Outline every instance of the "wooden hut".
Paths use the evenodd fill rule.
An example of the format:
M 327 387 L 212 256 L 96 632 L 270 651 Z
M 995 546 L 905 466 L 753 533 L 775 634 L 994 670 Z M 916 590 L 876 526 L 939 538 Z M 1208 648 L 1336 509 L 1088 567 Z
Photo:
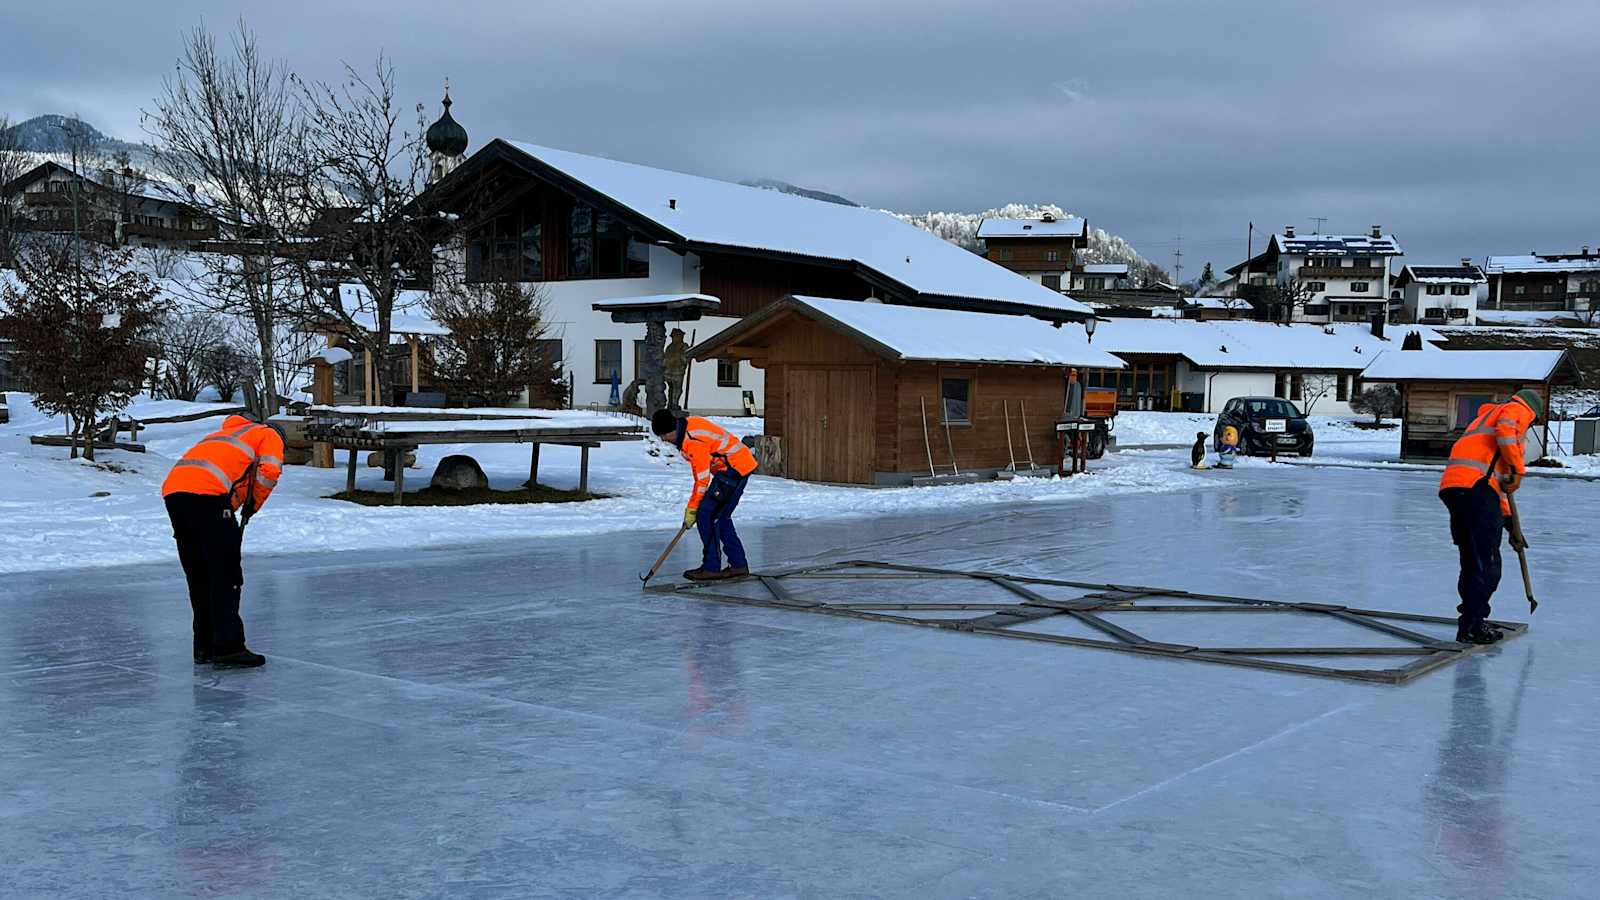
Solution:
M 1063 412 L 1066 371 L 1073 366 L 1119 368 L 1123 362 L 1091 346 L 1080 326 L 1055 325 L 1030 317 L 792 296 L 766 307 L 690 350 L 693 359 L 744 359 L 765 370 L 765 435 L 776 442 L 783 461 L 779 474 L 805 481 L 858 484 L 904 484 L 937 474 L 993 473 L 1029 458 L 1052 469 L 1056 422 Z
M 1516 392 L 1527 387 L 1539 391 L 1549 409 L 1552 388 L 1579 383 L 1579 373 L 1567 350 L 1474 350 L 1439 352 L 1384 351 L 1362 372 L 1362 379 L 1369 383 L 1394 383 L 1402 394 L 1401 459 L 1407 461 L 1440 461 L 1448 458 L 1451 447 L 1486 403 L 1507 401 Z M 1548 442 L 1548 419 L 1528 444 L 1529 459 L 1541 457 Z

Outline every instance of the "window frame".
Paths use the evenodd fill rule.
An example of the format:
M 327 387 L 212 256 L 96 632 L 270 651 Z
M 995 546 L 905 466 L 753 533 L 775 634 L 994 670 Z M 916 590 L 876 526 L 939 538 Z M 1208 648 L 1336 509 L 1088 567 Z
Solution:
M 940 424 L 953 427 L 969 426 L 973 424 L 973 379 L 971 375 L 941 373 L 939 374 L 940 386 Z M 952 383 L 962 383 L 965 387 L 965 401 L 966 406 L 964 418 L 956 419 L 951 417 L 949 404 L 953 398 L 946 396 L 946 386 Z
M 617 380 L 619 384 L 626 384 L 622 380 L 622 339 L 614 338 L 595 338 L 594 343 L 594 385 L 609 385 L 613 380 L 609 377 L 603 377 L 601 368 L 604 355 L 602 351 L 602 345 L 615 345 Z
M 1469 296 L 1471 293 L 1471 285 L 1451 285 L 1450 295 L 1455 296 Z
M 1371 286 L 1370 282 L 1366 281 L 1352 281 L 1349 288 L 1352 293 L 1369 293 Z
M 727 357 L 718 357 L 716 361 L 716 382 L 718 387 L 730 387 L 735 388 L 740 387 L 741 360 Z M 724 366 L 730 366 L 732 373 L 731 379 L 725 377 Z

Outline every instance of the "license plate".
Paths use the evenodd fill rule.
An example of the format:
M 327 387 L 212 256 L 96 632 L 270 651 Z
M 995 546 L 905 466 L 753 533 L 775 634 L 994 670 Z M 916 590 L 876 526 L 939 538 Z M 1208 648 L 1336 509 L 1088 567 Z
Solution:
M 1077 426 L 1079 431 L 1091 432 L 1097 429 L 1095 423 L 1081 423 Z
M 1268 433 L 1282 433 L 1287 431 L 1287 420 L 1283 419 L 1266 419 L 1264 425 L 1264 431 Z
M 1293 444 L 1297 440 L 1292 436 L 1279 436 L 1277 439 L 1277 443 L 1282 444 Z

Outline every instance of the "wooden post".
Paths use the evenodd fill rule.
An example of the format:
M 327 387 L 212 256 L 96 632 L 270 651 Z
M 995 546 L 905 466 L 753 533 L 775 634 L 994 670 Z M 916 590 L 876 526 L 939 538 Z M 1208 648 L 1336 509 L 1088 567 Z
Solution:
M 590 446 L 586 444 L 580 448 L 581 452 L 580 469 L 579 494 L 588 494 L 588 481 L 590 450 Z
M 529 476 L 525 486 L 530 489 L 534 488 L 537 483 L 538 473 L 540 458 L 540 450 L 541 444 L 537 441 L 531 444 Z
M 348 452 L 346 488 L 347 493 L 351 493 L 355 492 L 357 461 L 357 455 L 358 451 L 355 447 L 351 447 Z
M 403 503 L 404 478 L 405 468 L 403 463 L 406 450 L 402 449 L 387 451 L 395 461 L 394 469 L 393 505 L 400 507 Z
M 313 388 L 313 401 L 318 405 L 332 405 L 335 399 L 334 392 L 334 374 L 332 365 L 325 362 L 314 363 Z M 317 468 L 334 468 L 334 445 L 325 441 L 313 442 L 311 465 Z
M 410 352 L 411 372 L 411 393 L 417 393 L 420 389 L 420 381 L 419 350 L 417 338 L 412 335 L 408 335 L 407 340 Z
M 363 369 L 364 379 L 363 400 L 364 404 L 370 406 L 374 405 L 373 396 L 373 370 L 372 355 L 370 350 L 363 349 Z

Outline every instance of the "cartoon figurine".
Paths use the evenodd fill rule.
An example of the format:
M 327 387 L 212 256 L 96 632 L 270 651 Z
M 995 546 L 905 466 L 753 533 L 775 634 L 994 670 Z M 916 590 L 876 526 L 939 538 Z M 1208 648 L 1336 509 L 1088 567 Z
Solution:
M 1218 460 L 1217 467 L 1223 469 L 1232 469 L 1239 442 L 1239 432 L 1235 426 L 1230 425 L 1224 427 L 1222 434 L 1221 441 L 1218 446 Z
M 1191 467 L 1195 469 L 1204 469 L 1209 467 L 1205 464 L 1206 449 L 1205 447 L 1207 436 L 1206 432 L 1197 432 L 1197 437 L 1191 451 Z

